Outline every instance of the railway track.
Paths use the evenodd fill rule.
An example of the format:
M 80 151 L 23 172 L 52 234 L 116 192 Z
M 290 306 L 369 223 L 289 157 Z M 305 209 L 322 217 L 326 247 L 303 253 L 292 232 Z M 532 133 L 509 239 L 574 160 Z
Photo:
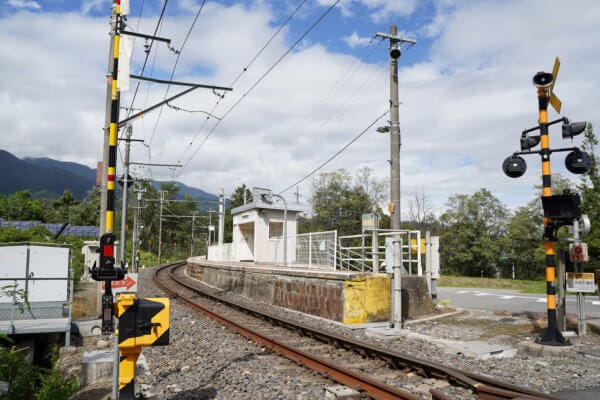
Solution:
M 236 303 L 223 297 L 223 291 L 209 288 L 185 274 L 185 261 L 158 267 L 153 278 L 156 284 L 172 296 L 267 348 L 348 387 L 354 388 L 373 399 L 417 399 L 430 398 L 443 400 L 450 399 L 528 399 L 537 400 L 557 398 L 542 392 L 500 381 L 490 377 L 459 370 L 373 345 L 366 342 L 350 338 L 317 328 L 306 326 L 247 304 Z

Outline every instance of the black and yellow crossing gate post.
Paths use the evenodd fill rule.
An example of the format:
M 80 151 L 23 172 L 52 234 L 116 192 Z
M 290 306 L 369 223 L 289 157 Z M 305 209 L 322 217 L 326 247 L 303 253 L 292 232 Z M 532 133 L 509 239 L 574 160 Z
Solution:
M 560 226 L 573 225 L 573 221 L 581 217 L 581 213 L 579 208 L 578 195 L 567 192 L 558 196 L 552 194 L 550 155 L 554 152 L 572 151 L 566 158 L 566 166 L 569 171 L 579 174 L 587 172 L 591 164 L 589 155 L 583 152 L 576 147 L 551 149 L 549 139 L 549 126 L 562 122 L 562 135 L 565 140 L 582 133 L 586 126 L 587 122 L 580 122 L 572 123 L 565 117 L 549 122 L 548 117 L 548 104 L 552 105 L 556 112 L 560 114 L 561 102 L 553 92 L 560 63 L 560 59 L 556 58 L 552 73 L 544 72 L 538 72 L 533 78 L 533 83 L 537 89 L 539 119 L 538 126 L 523 131 L 520 139 L 521 151 L 514 153 L 503 162 L 503 169 L 506 175 L 513 178 L 518 178 L 526 172 L 526 161 L 519 155 L 536 154 L 541 155 L 542 189 L 542 203 L 544 210 L 544 232 L 543 236 L 545 255 L 547 307 L 548 324 L 546 331 L 538 341 L 539 344 L 558 346 L 570 345 L 569 341 L 564 338 L 558 327 L 556 308 L 556 268 L 555 245 L 557 239 L 557 231 Z M 530 150 L 540 144 L 540 151 Z M 535 131 L 539 131 L 539 135 L 529 135 Z
M 122 261 L 120 266 L 115 266 L 115 243 L 116 237 L 114 233 L 115 205 L 116 150 L 119 125 L 120 94 L 118 88 L 118 74 L 120 34 L 122 28 L 121 9 L 121 0 L 113 0 L 113 60 L 109 82 L 111 88 L 110 117 L 108 145 L 107 187 L 105 229 L 105 233 L 100 237 L 99 262 L 92 267 L 91 274 L 94 280 L 105 282 L 105 290 L 102 296 L 102 335 L 108 335 L 114 332 L 118 339 L 119 363 L 115 363 L 114 368 L 119 368 L 118 385 L 118 394 L 113 393 L 113 398 L 126 399 L 135 399 L 134 390 L 135 365 L 143 346 L 167 345 L 169 341 L 170 318 L 169 313 L 169 302 L 168 298 L 138 299 L 136 294 L 120 294 L 115 306 L 112 291 L 112 282 L 122 280 L 127 272 Z M 113 317 L 118 318 L 119 330 L 114 330 Z

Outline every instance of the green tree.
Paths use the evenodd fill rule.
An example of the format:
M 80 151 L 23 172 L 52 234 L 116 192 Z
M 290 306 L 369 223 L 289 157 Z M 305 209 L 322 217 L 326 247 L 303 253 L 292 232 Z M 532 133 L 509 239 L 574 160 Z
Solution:
M 45 221 L 43 208 L 39 201 L 33 198 L 29 190 L 23 190 L 12 194 L 7 197 L 0 196 L 0 217 L 9 220 L 35 220 L 44 222 Z
M 383 180 L 378 180 L 374 174 L 374 170 L 366 165 L 362 165 L 357 171 L 355 177 L 355 185 L 362 187 L 369 198 L 372 204 L 378 207 L 389 197 L 389 186 L 387 181 Z
M 361 222 L 362 214 L 371 212 L 374 205 L 363 187 L 357 184 L 353 186 L 350 174 L 343 168 L 336 171 L 322 173 L 313 182 L 311 200 L 313 215 L 309 225 L 314 230 L 332 230 L 337 229 L 340 235 L 356 234 L 361 232 Z
M 506 267 L 515 267 L 515 276 L 519 279 L 537 279 L 543 274 L 545 265 L 544 250 L 542 238 L 543 228 L 543 217 L 540 204 L 540 200 L 536 198 L 523 207 L 519 207 L 510 218 L 506 226 L 506 235 L 504 239 L 505 248 L 504 253 Z
M 53 200 L 49 200 L 44 201 L 45 209 L 45 217 L 47 222 L 52 223 L 63 223 L 67 222 L 72 223 L 70 216 L 72 210 L 79 204 L 69 190 L 65 190 L 60 198 Z
M 225 211 L 224 222 L 224 243 L 231 243 L 233 240 L 233 218 L 231 213 L 231 209 L 244 205 L 244 197 L 247 203 L 253 202 L 253 197 L 250 190 L 244 182 L 241 185 L 235 188 L 230 198 Z
M 503 245 L 502 238 L 504 232 L 503 228 L 508 216 L 508 211 L 504 205 L 486 189 L 482 188 L 472 195 L 458 194 L 450 197 L 446 204 L 448 208 L 440 218 L 442 229 L 440 237 L 440 254 L 442 258 L 442 265 L 448 273 L 462 274 L 476 276 L 482 273 L 488 276 L 500 259 Z
M 88 190 L 87 196 L 79 203 L 72 207 L 69 214 L 69 221 L 72 225 L 95 226 L 99 226 L 100 206 L 100 187 L 95 187 L 89 191 Z
M 577 188 L 581 194 L 582 198 L 581 209 L 583 214 L 587 214 L 590 220 L 591 228 L 590 233 L 584 237 L 584 241 L 588 244 L 588 252 L 590 256 L 590 262 L 585 266 L 591 270 L 600 268 L 600 171 L 596 160 L 595 149 L 598 144 L 598 140 L 594 133 L 592 124 L 588 124 L 584 133 L 584 140 L 582 144 L 581 149 L 589 154 L 591 159 L 591 168 L 583 177 L 581 183 Z

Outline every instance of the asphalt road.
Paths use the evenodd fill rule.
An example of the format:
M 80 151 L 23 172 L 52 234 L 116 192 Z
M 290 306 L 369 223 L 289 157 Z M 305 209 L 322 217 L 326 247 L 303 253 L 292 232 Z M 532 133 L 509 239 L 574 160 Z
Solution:
M 477 309 L 497 311 L 503 310 L 513 312 L 546 312 L 546 295 L 524 294 L 514 290 L 503 290 L 468 288 L 438 287 L 438 300 L 450 299 L 453 306 L 468 309 Z M 600 320 L 600 300 L 597 295 L 588 294 L 585 298 L 585 311 L 586 319 Z M 567 306 L 567 314 L 577 315 L 577 305 L 575 296 L 567 296 L 566 302 Z

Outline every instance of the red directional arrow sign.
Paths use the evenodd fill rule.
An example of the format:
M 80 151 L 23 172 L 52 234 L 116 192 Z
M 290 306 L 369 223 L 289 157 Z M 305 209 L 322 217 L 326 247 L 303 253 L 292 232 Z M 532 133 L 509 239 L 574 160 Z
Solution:
M 113 293 L 116 293 L 130 291 L 137 291 L 137 273 L 128 273 L 123 280 L 116 281 L 112 281 L 112 285 Z M 103 280 L 102 285 L 102 292 L 105 288 L 105 283 Z

